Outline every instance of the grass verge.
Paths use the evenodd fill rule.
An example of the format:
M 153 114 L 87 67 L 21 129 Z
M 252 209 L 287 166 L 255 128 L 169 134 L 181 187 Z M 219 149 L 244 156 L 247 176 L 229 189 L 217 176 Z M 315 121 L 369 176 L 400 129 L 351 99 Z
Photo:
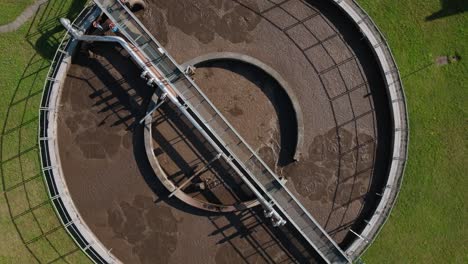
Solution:
M 17 16 L 19 16 L 26 8 L 27 7 L 32 4 L 36 0 L 0 0 L 0 25 L 8 24 L 9 23 L 15 20 Z
M 415 1 L 397 0 L 359 0 L 386 36 L 401 72 L 407 99 L 410 121 L 410 133 L 409 158 L 402 189 L 395 208 L 388 222 L 375 242 L 364 256 L 364 260 L 369 263 L 468 263 L 467 245 L 468 229 L 467 223 L 468 215 L 466 187 L 468 183 L 466 175 L 467 169 L 467 113 L 468 31 L 468 14 L 455 12 L 468 8 L 460 1 L 441 1 L 448 2 L 443 8 L 438 0 Z M 442 66 L 435 63 L 437 56 L 461 56 L 461 61 Z
M 0 57 L 0 132 L 0 174 L 1 178 L 0 215 L 0 263 L 91 263 L 68 235 L 56 215 L 49 199 L 40 168 L 37 140 L 38 108 L 41 98 L 44 81 L 54 53 L 64 32 L 58 21 L 60 17 L 74 17 L 84 6 L 84 0 L 52 0 L 43 5 L 33 19 L 14 32 L 0 34 L 0 49 L 2 53 Z M 14 12 L 5 4 L 12 1 L 1 0 L 0 16 L 3 19 Z M 20 3 L 28 1 L 13 1 L 20 12 Z

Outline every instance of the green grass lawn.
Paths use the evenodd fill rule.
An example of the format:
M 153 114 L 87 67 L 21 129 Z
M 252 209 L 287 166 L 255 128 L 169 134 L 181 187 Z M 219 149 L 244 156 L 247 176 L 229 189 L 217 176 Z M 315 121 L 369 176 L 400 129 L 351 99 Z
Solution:
M 388 222 L 377 239 L 364 256 L 366 263 L 468 263 L 467 250 L 468 229 L 466 222 L 468 218 L 467 197 L 465 189 L 468 185 L 466 174 L 467 170 L 467 96 L 468 51 L 468 18 L 466 13 L 441 18 L 428 22 L 424 19 L 441 8 L 439 0 L 410 1 L 406 0 L 359 0 L 386 35 L 402 73 L 409 108 L 411 132 L 409 159 L 402 190 L 396 206 Z M 27 23 L 15 32 L 0 35 L 0 128 L 0 172 L 2 180 L 0 187 L 0 263 L 45 263 L 53 261 L 57 263 L 90 263 L 72 242 L 61 226 L 48 199 L 40 171 L 36 138 L 38 117 L 37 111 L 44 79 L 54 51 L 63 32 L 57 21 L 59 17 L 76 14 L 82 7 L 84 0 L 52 0 L 40 10 L 33 22 Z M 21 14 L 20 2 L 25 6 L 32 1 L 12 1 L 0 0 L 0 22 L 14 19 L 14 11 L 4 3 L 15 3 L 12 8 Z M 458 54 L 462 58 L 460 62 L 440 67 L 432 64 L 437 56 Z
M 375 242 L 364 256 L 366 263 L 468 263 L 468 207 L 467 153 L 468 51 L 468 13 L 444 17 L 427 22 L 426 17 L 442 8 L 439 0 L 412 1 L 404 0 L 359 0 L 386 36 L 392 49 L 401 72 L 407 97 L 410 121 L 410 136 L 409 159 L 401 192 L 391 217 Z M 456 54 L 462 57 L 460 62 L 440 67 L 433 64 L 434 59 L 438 56 Z M 462 6 L 462 1 L 451 1 L 456 5 Z
M 0 0 L 0 9 L 1 7 L 0 14 L 0 25 L 3 25 L 11 22 L 14 21 L 17 16 L 21 14 L 26 7 L 32 4 L 36 0 Z
M 0 191 L 0 263 L 90 263 L 89 259 L 82 253 L 65 231 L 56 215 L 48 197 L 40 168 L 37 142 L 38 108 L 45 78 L 53 55 L 64 32 L 57 19 L 63 16 L 76 16 L 76 12 L 83 8 L 84 0 L 73 1 L 51 0 L 43 6 L 37 15 L 16 32 L 0 34 L 0 133 L 0 174 L 1 178 Z M 0 0 L 0 19 L 12 19 L 23 10 L 19 7 L 34 1 L 10 1 Z

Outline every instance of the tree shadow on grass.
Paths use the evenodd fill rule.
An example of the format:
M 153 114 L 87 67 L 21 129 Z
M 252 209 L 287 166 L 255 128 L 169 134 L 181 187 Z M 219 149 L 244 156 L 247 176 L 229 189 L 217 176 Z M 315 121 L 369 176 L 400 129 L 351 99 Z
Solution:
M 465 0 L 440 0 L 441 8 L 440 10 L 430 15 L 425 18 L 426 21 L 431 21 L 442 18 L 459 14 L 463 13 L 467 11 L 468 11 L 468 2 Z

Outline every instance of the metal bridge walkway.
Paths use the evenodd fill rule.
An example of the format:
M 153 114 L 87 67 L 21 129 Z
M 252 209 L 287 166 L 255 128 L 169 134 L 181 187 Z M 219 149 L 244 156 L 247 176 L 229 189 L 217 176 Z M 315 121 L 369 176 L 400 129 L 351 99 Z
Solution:
M 304 238 L 321 256 L 328 263 L 349 263 L 350 261 L 346 255 L 326 232 L 285 186 L 283 182 L 269 168 L 240 136 L 200 90 L 190 77 L 188 77 L 180 67 L 141 23 L 119 0 L 93 0 L 100 8 L 119 28 L 119 32 L 127 39 L 127 50 L 143 69 L 142 77 L 147 77 L 149 84 L 156 84 L 186 116 L 209 142 L 219 151 L 219 157 L 223 157 L 233 168 L 253 191 L 265 209 L 266 215 L 273 218 L 276 225 L 285 224 L 284 217 L 295 227 Z

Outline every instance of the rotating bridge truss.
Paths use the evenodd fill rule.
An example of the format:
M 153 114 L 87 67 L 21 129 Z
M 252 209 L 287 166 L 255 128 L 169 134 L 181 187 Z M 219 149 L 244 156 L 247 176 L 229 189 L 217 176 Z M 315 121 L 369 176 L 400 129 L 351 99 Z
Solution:
M 129 53 L 134 61 L 142 70 L 141 77 L 147 80 L 148 85 L 159 88 L 162 94 L 160 101 L 147 115 L 151 115 L 167 98 L 177 107 L 212 146 L 217 152 L 213 159 L 223 159 L 229 164 L 256 196 L 258 200 L 263 207 L 266 217 L 271 218 L 274 226 L 281 226 L 289 222 L 318 253 L 327 263 L 351 263 L 349 258 L 286 187 L 284 183 L 264 162 L 227 121 L 188 75 L 189 71 L 183 70 L 141 23 L 119 0 L 93 0 L 96 4 L 109 18 L 117 27 L 121 36 L 102 36 L 86 35 L 81 31 L 73 27 L 67 19 L 61 19 L 61 21 L 73 38 L 83 41 L 96 42 L 117 42 Z M 175 192 L 181 191 L 179 187 Z

